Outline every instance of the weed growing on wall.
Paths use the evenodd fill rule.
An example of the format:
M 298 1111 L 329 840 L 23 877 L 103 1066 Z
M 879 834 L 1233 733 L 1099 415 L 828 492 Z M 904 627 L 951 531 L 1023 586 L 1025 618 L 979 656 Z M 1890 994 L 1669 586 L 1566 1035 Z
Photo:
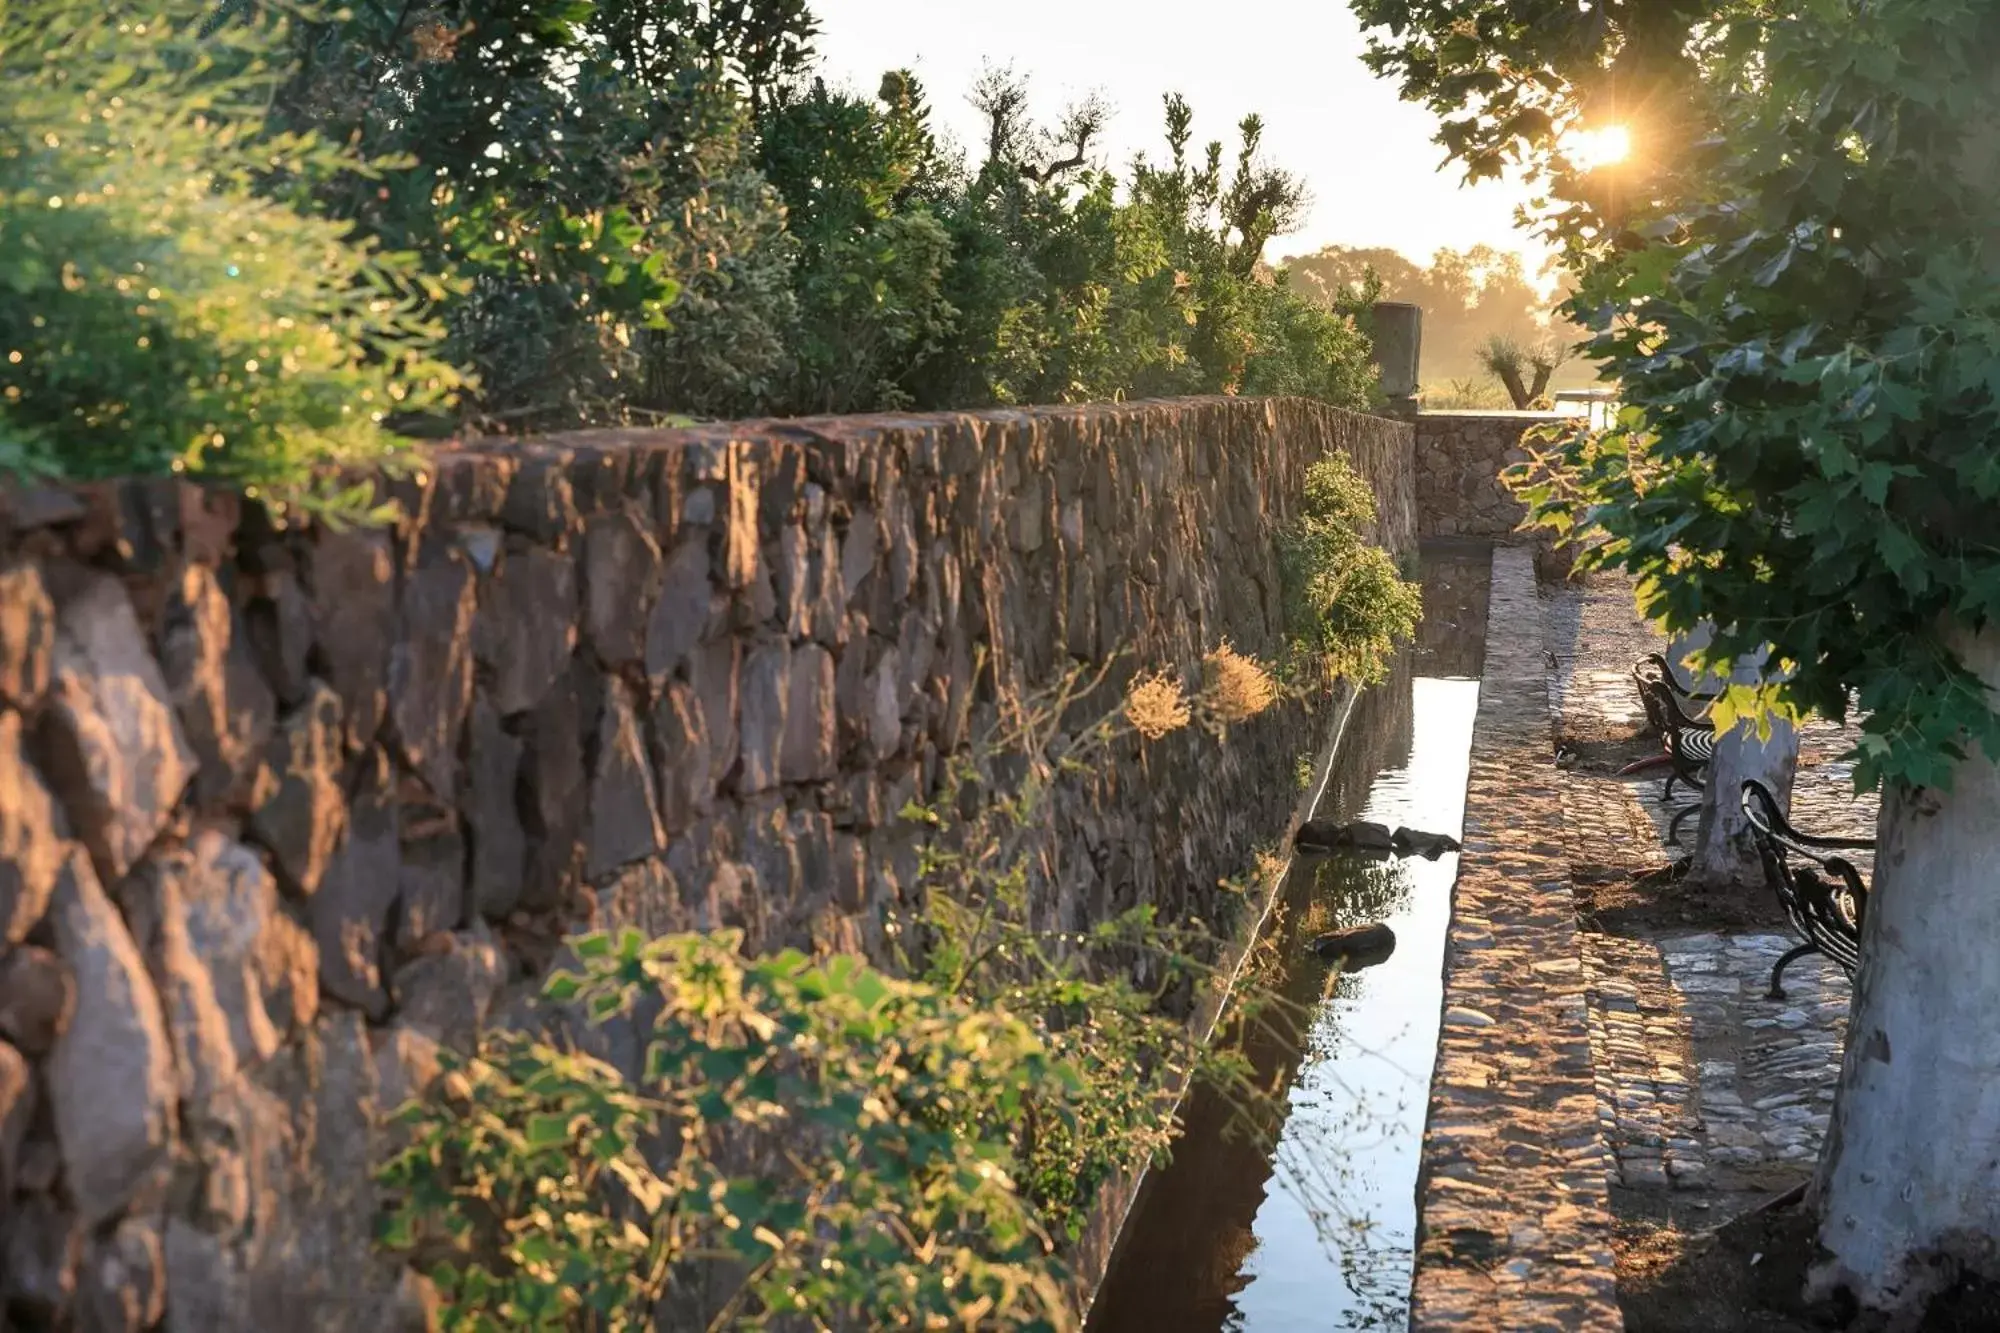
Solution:
M 1224 644 L 1205 658 L 1198 680 L 1184 684 L 1170 673 L 1142 674 L 1111 707 L 1081 726 L 1066 726 L 1098 692 L 1106 673 L 1071 673 L 1053 692 L 1009 710 L 993 740 L 951 760 L 938 799 L 904 812 L 935 830 L 922 855 L 923 906 L 900 934 L 911 971 L 950 993 L 1038 1015 L 1050 1048 L 1081 1076 L 1076 1084 L 1031 1101 L 1017 1146 L 1026 1196 L 1051 1234 L 1074 1240 L 1104 1182 L 1163 1153 L 1177 1131 L 1164 1092 L 1199 1077 L 1247 1103 L 1265 1098 L 1235 1043 L 1204 1043 L 1186 1020 L 1201 998 L 1218 999 L 1227 982 L 1217 974 L 1221 940 L 1214 922 L 1166 922 L 1147 904 L 1072 929 L 1036 914 L 1030 889 L 1050 871 L 1041 864 L 1052 799 L 1063 781 L 1099 771 L 1116 748 L 1195 728 L 1220 738 L 1275 703 L 1279 687 L 1261 665 Z M 1255 1022 L 1260 998 L 1247 990 L 1235 996 L 1237 1022 Z
M 1387 552 L 1366 542 L 1362 531 L 1377 518 L 1374 496 L 1343 455 L 1332 454 L 1308 468 L 1301 514 L 1279 539 L 1286 625 L 1292 656 L 1291 671 L 1341 678 L 1365 685 L 1380 681 L 1397 644 L 1413 637 L 1422 614 L 1420 586 L 1400 576 L 1396 562 Z
M 1278 692 L 1254 660 L 1222 648 L 1187 685 L 1152 674 L 1102 708 L 1089 706 L 1107 674 L 1071 675 L 1044 696 L 1009 707 L 984 740 L 950 762 L 936 800 L 902 812 L 929 829 L 917 907 L 891 924 L 899 976 L 844 956 L 817 962 L 792 952 L 746 960 L 740 934 L 588 935 L 572 941 L 578 967 L 552 977 L 546 996 L 593 1026 L 616 1021 L 643 1034 L 638 1069 L 622 1069 L 546 1038 L 499 1032 L 398 1117 L 410 1139 L 381 1175 L 392 1201 L 381 1239 L 433 1276 L 450 1330 L 643 1329 L 663 1301 L 691 1300 L 714 1327 L 1074 1328 L 1065 1257 L 1104 1181 L 1163 1152 L 1175 1134 L 1171 1094 L 1189 1077 L 1209 1078 L 1246 1105 L 1271 1097 L 1233 1045 L 1206 1046 L 1186 1019 L 1191 996 L 1220 991 L 1218 937 L 1198 920 L 1170 926 L 1143 908 L 1077 930 L 1037 918 L 1031 902 L 1058 785 L 1100 768 L 1114 748 L 1149 743 L 1130 713 L 1165 682 L 1174 685 L 1173 730 L 1225 731 Z M 1234 1003 L 1233 1027 L 1261 1021 L 1255 999 Z M 701 1263 L 706 1297 L 677 1289 Z

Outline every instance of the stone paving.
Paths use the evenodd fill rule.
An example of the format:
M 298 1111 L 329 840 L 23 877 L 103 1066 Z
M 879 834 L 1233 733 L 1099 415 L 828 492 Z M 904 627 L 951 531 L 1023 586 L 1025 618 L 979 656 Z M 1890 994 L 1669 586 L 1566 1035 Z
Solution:
M 1629 583 L 1605 578 L 1533 593 L 1531 553 L 1506 546 L 1494 550 L 1491 610 L 1459 883 L 1446 959 L 1445 1015 L 1426 1137 L 1412 1329 L 1622 1329 L 1611 1252 L 1612 1216 L 1714 1224 L 1803 1180 L 1817 1155 L 1837 1082 L 1850 990 L 1837 966 L 1810 954 L 1786 971 L 1784 999 L 1767 998 L 1771 967 L 1796 941 L 1779 927 L 1729 932 L 1576 923 L 1580 888 L 1615 885 L 1669 866 L 1680 854 L 1664 840 L 1673 811 L 1659 779 L 1619 779 L 1577 759 L 1593 745 L 1614 755 L 1645 726 L 1630 667 L 1662 642 L 1637 616 Z M 1874 800 L 1854 798 L 1840 729 L 1818 722 L 1806 726 L 1792 812 L 1800 827 L 1827 835 L 1866 836 L 1874 829 Z
M 1837 1082 L 1850 986 L 1836 966 L 1813 954 L 1786 970 L 1784 1000 L 1766 998 L 1773 963 L 1798 941 L 1787 933 L 1680 933 L 1635 938 L 1586 932 L 1581 938 L 1600 1126 L 1611 1149 L 1612 1184 L 1634 1191 L 1668 1191 L 1677 1201 L 1727 1212 L 1744 1196 L 1768 1194 L 1797 1182 L 1817 1156 Z M 1551 719 L 1557 738 L 1608 739 L 1631 735 L 1643 722 L 1629 674 L 1631 663 L 1660 644 L 1635 613 L 1628 584 L 1601 578 L 1544 595 Z M 1593 875 L 1622 877 L 1666 866 L 1676 853 L 1661 843 L 1671 813 L 1657 781 L 1624 781 L 1570 771 L 1563 782 L 1564 835 L 1578 883 Z M 1854 797 L 1839 728 L 1816 721 L 1805 727 L 1793 815 L 1799 826 L 1829 835 L 1868 836 L 1873 830 L 1875 803 Z
M 1572 887 L 1560 835 L 1559 772 L 1552 763 L 1532 552 L 1503 546 L 1493 552 L 1488 636 L 1472 752 L 1460 871 L 1446 951 L 1444 1013 L 1418 1186 L 1419 1238 L 1410 1327 L 1459 1333 L 1619 1329 L 1617 1304 L 1604 1142 L 1600 1136 Z

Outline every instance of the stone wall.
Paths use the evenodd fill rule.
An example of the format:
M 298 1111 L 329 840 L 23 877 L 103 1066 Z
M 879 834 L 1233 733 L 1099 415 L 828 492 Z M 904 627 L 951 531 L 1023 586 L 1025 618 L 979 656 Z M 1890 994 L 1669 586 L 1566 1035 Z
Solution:
M 1408 553 L 1417 535 L 1409 426 L 1294 401 L 1216 399 L 962 416 L 857 418 L 469 443 L 439 450 L 419 474 L 383 482 L 406 516 L 387 530 L 275 529 L 257 508 L 171 481 L 0 495 L 0 1268 L 5 1323 L 220 1333 L 287 1327 L 367 1332 L 424 1325 L 424 1283 L 370 1254 L 381 1113 L 424 1084 L 442 1047 L 462 1049 L 531 994 L 567 929 L 742 927 L 755 947 L 880 950 L 885 915 L 912 889 L 919 845 L 895 814 L 988 717 L 997 688 L 1031 688 L 1114 653 L 1187 671 L 1220 640 L 1264 654 L 1281 633 L 1273 534 L 1291 518 L 1307 465 L 1343 449 L 1383 499 L 1379 541 Z M 1212 740 L 1183 735 L 1117 761 L 1063 797 L 1050 826 L 1048 917 L 1078 925 L 1146 899 L 1173 916 L 1212 908 L 1216 884 L 1283 828 L 1314 727 L 1294 708 Z
M 1514 536 L 1527 510 L 1497 479 L 1504 468 L 1528 458 L 1520 443 L 1524 432 L 1536 426 L 1566 419 L 1556 414 L 1527 412 L 1424 412 L 1415 417 L 1417 506 L 1420 536 L 1429 537 L 1474 537 L 1504 539 Z

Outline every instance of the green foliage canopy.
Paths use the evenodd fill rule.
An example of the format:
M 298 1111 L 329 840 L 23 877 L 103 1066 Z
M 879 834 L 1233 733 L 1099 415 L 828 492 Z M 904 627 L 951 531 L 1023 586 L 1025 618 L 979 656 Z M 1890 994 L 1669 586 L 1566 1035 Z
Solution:
M 275 174 L 306 180 L 362 171 L 360 164 L 312 136 L 262 135 L 262 111 L 282 67 L 280 30 L 262 21 L 201 34 L 205 5 L 183 0 L 93 10 L 52 0 L 8 0 L 0 6 L 0 472 L 78 477 L 176 472 L 243 485 L 285 502 L 352 506 L 360 498 L 327 489 L 334 469 L 381 463 L 398 447 L 386 419 L 443 408 L 461 380 L 436 354 L 440 332 L 426 316 L 445 289 L 409 256 L 351 240 L 348 228 L 260 188 Z
M 1585 541 L 1589 560 L 1638 574 L 1645 607 L 1671 630 L 1716 625 L 1711 661 L 1729 660 L 1769 643 L 1791 674 L 1735 704 L 1782 704 L 1839 718 L 1859 707 L 1858 782 L 1944 785 L 1969 741 L 2000 754 L 2000 719 L 1955 647 L 2000 610 L 2000 459 L 1990 444 L 2000 420 L 2000 308 L 1992 220 L 2000 158 L 1991 137 L 1995 99 L 1985 59 L 2000 34 L 1989 6 L 1893 0 L 1862 6 L 1801 0 L 1747 11 L 1719 6 L 1702 18 L 1699 91 L 1707 129 L 1658 180 L 1666 205 L 1573 231 L 1571 257 L 1581 284 L 1571 313 L 1595 332 L 1588 351 L 1624 384 L 1627 406 L 1607 433 L 1572 432 L 1517 478 L 1542 520 Z M 1406 39 L 1395 58 L 1421 75 L 1424 45 Z M 1442 84 L 1412 75 L 1413 94 L 1442 97 Z M 1423 42 L 1445 37 L 1441 18 Z
M 191 471 L 302 498 L 309 479 L 386 456 L 400 432 L 545 428 L 659 417 L 957 408 L 1208 392 L 1301 393 L 1358 406 L 1372 393 L 1367 341 L 1353 305 L 1319 308 L 1256 261 L 1304 200 L 1298 181 L 1260 159 L 1260 124 L 1246 120 L 1232 173 L 1217 143 L 1191 162 L 1189 108 L 1168 99 L 1170 160 L 1119 180 L 1092 160 L 1106 109 L 1086 103 L 1050 130 L 1029 117 L 1025 82 L 1000 71 L 978 89 L 993 126 L 976 169 L 932 131 L 924 89 L 907 73 L 891 73 L 872 99 L 812 79 L 814 21 L 802 0 L 677 0 L 662 7 L 569 0 L 360 0 L 339 9 L 274 0 L 138 0 L 100 12 L 47 0 L 7 0 L 0 158 L 5 415 L 0 464 L 14 474 Z
M 804 58 L 812 28 L 796 0 L 641 6 L 562 0 L 453 0 L 419 9 L 398 0 L 364 0 L 295 26 L 295 62 L 277 105 L 282 123 L 350 141 L 379 168 L 316 188 L 314 204 L 397 246 L 414 249 L 464 288 L 448 308 L 450 354 L 480 374 L 482 415 L 506 424 L 531 425 L 617 419 L 622 409 L 671 395 L 695 411 L 729 414 L 755 406 L 778 385 L 791 317 L 789 243 L 778 198 L 756 171 L 748 93 L 792 72 Z

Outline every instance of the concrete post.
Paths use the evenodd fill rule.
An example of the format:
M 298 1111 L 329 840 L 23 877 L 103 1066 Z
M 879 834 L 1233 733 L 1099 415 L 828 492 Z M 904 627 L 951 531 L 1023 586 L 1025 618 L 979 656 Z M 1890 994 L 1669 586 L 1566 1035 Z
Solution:
M 1391 412 L 1397 414 L 1414 414 L 1420 381 L 1422 310 L 1418 305 L 1396 302 L 1379 302 L 1372 307 L 1375 359 L 1380 371 L 1382 389 Z

